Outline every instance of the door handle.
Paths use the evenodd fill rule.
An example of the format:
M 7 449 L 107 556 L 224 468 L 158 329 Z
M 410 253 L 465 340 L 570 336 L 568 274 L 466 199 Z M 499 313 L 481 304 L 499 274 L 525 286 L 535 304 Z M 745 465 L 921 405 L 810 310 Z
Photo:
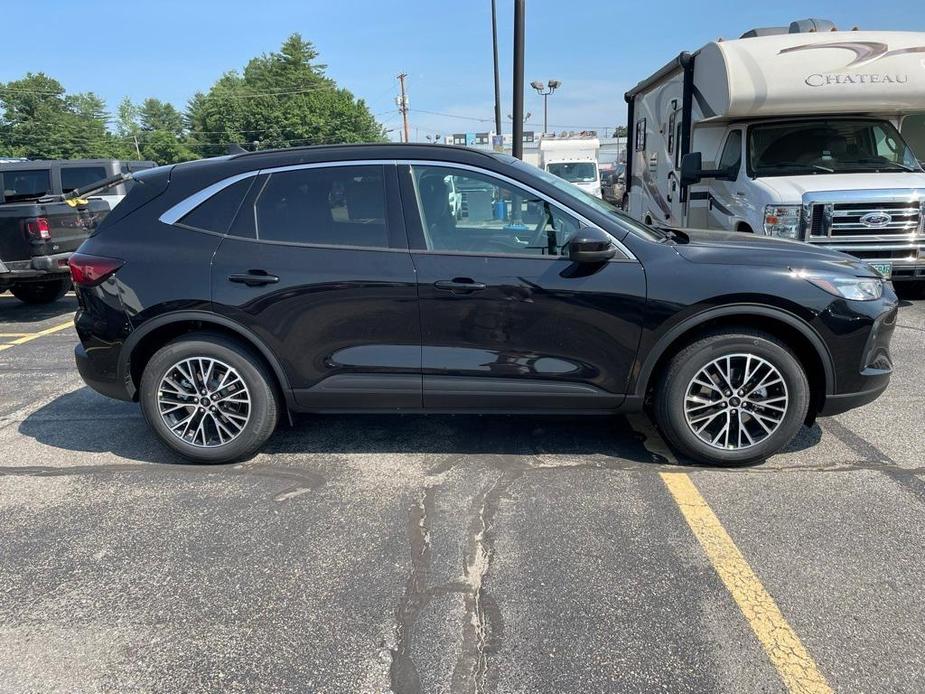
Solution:
M 434 283 L 435 288 L 446 291 L 450 291 L 454 293 L 469 293 L 486 289 L 487 285 L 483 283 L 479 283 L 469 278 L 455 278 L 452 280 L 442 280 Z
M 279 277 L 268 273 L 262 270 L 251 270 L 247 273 L 232 274 L 228 276 L 228 280 L 234 283 L 238 283 L 253 287 L 270 284 L 274 284 L 279 282 Z

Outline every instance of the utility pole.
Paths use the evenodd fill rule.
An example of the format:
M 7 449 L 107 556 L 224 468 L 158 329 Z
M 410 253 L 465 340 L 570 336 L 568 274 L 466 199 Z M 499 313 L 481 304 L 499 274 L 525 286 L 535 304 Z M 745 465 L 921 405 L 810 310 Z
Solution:
M 513 118 L 512 153 L 515 158 L 523 159 L 524 71 L 524 30 L 525 0 L 514 0 L 514 35 L 513 78 Z
M 502 122 L 501 117 L 499 55 L 497 31 L 496 10 L 496 0 L 491 0 L 491 6 L 492 28 L 493 54 L 494 69 L 495 127 L 496 129 L 495 134 L 499 136 L 502 135 Z
M 404 142 L 409 143 L 408 103 L 408 99 L 405 88 L 405 79 L 408 75 L 405 73 L 400 73 L 397 77 L 400 82 L 400 91 L 401 93 L 396 102 L 403 118 L 403 128 Z

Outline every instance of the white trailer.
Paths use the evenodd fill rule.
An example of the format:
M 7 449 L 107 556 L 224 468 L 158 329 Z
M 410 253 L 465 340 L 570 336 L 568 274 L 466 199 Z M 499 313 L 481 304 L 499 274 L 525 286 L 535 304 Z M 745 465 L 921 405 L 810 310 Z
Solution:
M 694 53 L 683 53 L 627 93 L 631 140 L 627 160 L 627 209 L 632 216 L 649 224 L 731 230 L 792 238 L 841 250 L 864 259 L 895 279 L 925 279 L 925 175 L 917 159 L 925 159 L 925 33 L 873 31 L 840 32 L 823 20 L 806 20 L 781 28 L 751 30 L 737 40 L 711 42 Z
M 556 176 L 574 184 L 591 194 L 601 198 L 601 183 L 599 167 L 600 140 L 594 135 L 581 134 L 577 135 L 542 135 L 539 144 L 539 167 Z

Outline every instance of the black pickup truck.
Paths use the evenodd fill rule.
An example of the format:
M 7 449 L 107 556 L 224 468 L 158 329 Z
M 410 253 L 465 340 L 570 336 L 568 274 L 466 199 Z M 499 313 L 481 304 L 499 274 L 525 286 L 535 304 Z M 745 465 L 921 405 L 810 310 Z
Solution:
M 29 200 L 5 200 L 0 189 L 0 292 L 7 290 L 24 302 L 39 304 L 52 302 L 62 297 L 70 287 L 70 275 L 67 260 L 88 236 L 90 232 L 109 212 L 109 203 L 104 200 L 81 200 L 74 206 L 65 201 Z

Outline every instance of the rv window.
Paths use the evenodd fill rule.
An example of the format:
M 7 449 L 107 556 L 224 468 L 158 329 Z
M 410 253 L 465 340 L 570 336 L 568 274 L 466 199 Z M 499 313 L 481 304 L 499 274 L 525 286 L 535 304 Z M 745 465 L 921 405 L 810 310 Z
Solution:
M 644 118 L 636 123 L 635 142 L 635 151 L 644 151 L 646 147 L 646 119 Z
M 906 116 L 902 123 L 902 136 L 915 154 L 919 161 L 925 161 L 925 113 L 918 113 Z
M 737 173 L 741 165 L 742 135 L 742 130 L 732 130 L 728 136 L 722 154 L 719 165 L 719 169 L 726 170 L 732 169 Z
M 676 137 L 676 129 L 677 111 L 675 110 L 670 114 L 667 128 L 668 134 L 667 148 L 669 153 L 673 155 Z

